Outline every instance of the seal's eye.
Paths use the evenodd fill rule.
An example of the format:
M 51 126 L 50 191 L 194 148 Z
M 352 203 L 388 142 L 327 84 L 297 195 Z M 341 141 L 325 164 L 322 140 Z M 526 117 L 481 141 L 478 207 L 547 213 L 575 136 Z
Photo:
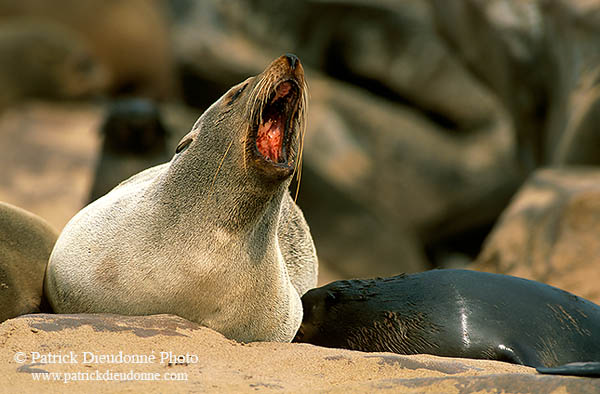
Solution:
M 227 103 L 227 105 L 230 105 L 238 98 L 248 85 L 248 83 L 246 83 L 232 95 Z
M 179 143 L 179 144 L 177 147 L 175 152 L 178 153 L 182 152 L 183 151 L 190 145 L 193 140 L 194 139 L 188 138 L 190 139 L 185 139 Z

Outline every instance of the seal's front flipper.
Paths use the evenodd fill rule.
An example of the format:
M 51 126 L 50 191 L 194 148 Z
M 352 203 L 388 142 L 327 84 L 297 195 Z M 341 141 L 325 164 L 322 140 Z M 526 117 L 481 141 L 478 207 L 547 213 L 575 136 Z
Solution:
M 554 367 L 537 367 L 536 369 L 539 373 L 546 374 L 569 375 L 577 376 L 596 377 L 600 377 L 600 362 L 576 362 Z

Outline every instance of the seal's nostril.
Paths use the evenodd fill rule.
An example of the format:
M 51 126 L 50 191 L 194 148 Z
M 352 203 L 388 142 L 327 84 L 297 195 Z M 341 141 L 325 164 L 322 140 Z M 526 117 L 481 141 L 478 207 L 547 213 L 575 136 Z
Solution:
M 285 56 L 292 70 L 294 70 L 296 67 L 299 61 L 298 57 L 295 55 L 290 53 L 286 53 Z

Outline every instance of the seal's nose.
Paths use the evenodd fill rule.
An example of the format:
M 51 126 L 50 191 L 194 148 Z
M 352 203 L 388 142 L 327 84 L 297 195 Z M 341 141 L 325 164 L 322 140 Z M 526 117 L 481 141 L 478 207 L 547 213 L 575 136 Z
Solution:
M 285 56 L 292 70 L 295 70 L 296 67 L 299 62 L 299 60 L 297 56 L 293 54 L 289 53 L 286 53 Z

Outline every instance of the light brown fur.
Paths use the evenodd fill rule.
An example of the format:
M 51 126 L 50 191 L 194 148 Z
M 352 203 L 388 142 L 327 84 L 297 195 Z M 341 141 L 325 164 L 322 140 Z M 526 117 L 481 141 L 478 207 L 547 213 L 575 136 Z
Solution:
M 115 93 L 125 93 L 158 99 L 173 97 L 178 91 L 167 15 L 166 2 L 158 0 L 60 0 L 56 1 L 36 0 L 0 0 L 0 24 L 15 18 L 34 18 L 47 20 L 63 26 L 75 32 L 85 39 L 93 53 L 110 74 L 109 89 Z
M 51 304 L 58 313 L 109 312 L 129 315 L 171 313 L 205 325 L 239 341 L 291 341 L 302 320 L 301 295 L 317 283 L 317 259 L 310 233 L 301 212 L 287 191 L 294 168 L 298 164 L 301 136 L 305 124 L 306 92 L 302 67 L 299 62 L 294 70 L 285 55 L 274 61 L 263 73 L 232 88 L 200 117 L 189 134 L 182 139 L 176 154 L 170 162 L 139 173 L 78 213 L 65 227 L 50 258 L 46 280 L 46 291 Z M 299 94 L 292 127 L 296 131 L 289 140 L 287 162 L 278 164 L 267 161 L 255 148 L 256 106 L 262 107 L 277 83 L 289 77 L 295 81 Z
M 42 289 L 45 269 L 50 254 L 58 235 L 56 231 L 40 217 L 14 206 L 0 202 L 0 322 L 21 315 L 43 311 L 42 300 Z
M 0 24 L 0 93 L 0 110 L 20 101 L 33 98 L 54 99 L 70 99 L 94 96 L 103 92 L 108 85 L 109 77 L 106 70 L 92 53 L 85 41 L 74 32 L 55 23 L 36 19 L 19 19 Z

